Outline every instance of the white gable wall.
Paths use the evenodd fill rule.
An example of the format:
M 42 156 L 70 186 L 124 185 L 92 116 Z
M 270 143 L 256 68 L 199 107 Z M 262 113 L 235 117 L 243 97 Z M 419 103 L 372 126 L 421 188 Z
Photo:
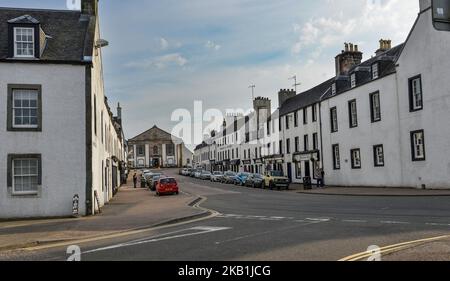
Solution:
M 421 14 L 410 36 L 398 61 L 397 71 L 400 120 L 402 167 L 403 184 L 407 186 L 420 187 L 424 185 L 428 188 L 450 188 L 450 61 L 450 32 L 435 30 L 432 24 L 431 8 Z M 422 76 L 424 106 L 423 110 L 411 113 L 409 109 L 409 92 L 408 79 L 419 74 Z M 421 129 L 425 131 L 426 162 L 412 162 L 410 139 L 410 132 Z

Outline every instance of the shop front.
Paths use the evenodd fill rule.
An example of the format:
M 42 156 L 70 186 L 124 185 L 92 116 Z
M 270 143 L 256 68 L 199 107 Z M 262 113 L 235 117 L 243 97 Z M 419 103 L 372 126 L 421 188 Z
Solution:
M 310 179 L 312 183 L 317 183 L 317 181 L 321 175 L 320 151 L 316 150 L 314 151 L 310 151 L 293 154 L 294 169 L 295 169 L 294 173 L 293 182 L 304 183 L 305 179 Z
M 253 167 L 252 165 L 252 161 L 250 160 L 243 160 L 242 163 L 243 167 L 243 171 L 246 172 L 250 173 L 254 173 Z
M 239 172 L 241 161 L 240 159 L 235 159 L 230 161 L 231 171 L 235 172 Z
M 253 168 L 253 172 L 257 174 L 264 174 L 263 163 L 264 165 L 264 160 L 263 158 L 259 158 L 254 160 L 254 165 L 252 166 Z
M 284 172 L 283 165 L 285 161 L 284 160 L 284 155 L 271 155 L 273 156 L 266 157 L 264 160 L 265 168 L 266 172 L 269 171 L 279 171 Z

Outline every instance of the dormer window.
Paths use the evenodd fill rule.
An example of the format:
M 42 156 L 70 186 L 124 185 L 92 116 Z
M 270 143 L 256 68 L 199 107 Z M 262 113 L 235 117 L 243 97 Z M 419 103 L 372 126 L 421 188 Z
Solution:
M 8 21 L 9 44 L 8 57 L 11 58 L 23 59 L 38 58 L 42 57 L 40 52 L 44 50 L 48 37 L 42 29 L 38 20 L 28 15 L 25 15 L 9 20 Z
M 378 63 L 376 63 L 372 65 L 372 79 L 377 79 L 379 78 Z
M 337 92 L 336 83 L 333 83 L 332 85 L 331 92 L 332 96 L 336 95 Z
M 34 32 L 35 34 L 34 28 L 16 27 L 14 29 L 14 57 L 22 58 L 26 58 L 35 57 L 35 43 Z
M 355 88 L 356 86 L 356 75 L 354 72 L 351 76 L 351 88 Z

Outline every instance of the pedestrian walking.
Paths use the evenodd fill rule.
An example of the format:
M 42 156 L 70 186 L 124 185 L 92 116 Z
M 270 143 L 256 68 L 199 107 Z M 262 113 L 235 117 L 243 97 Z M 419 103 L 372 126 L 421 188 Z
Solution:
M 325 180 L 324 182 L 325 177 L 325 173 L 323 169 L 321 169 L 320 174 L 320 176 L 318 180 L 317 181 L 317 187 L 320 188 L 325 186 Z
M 138 174 L 134 173 L 133 178 L 134 187 L 136 190 L 137 186 L 137 181 L 138 177 L 137 179 L 137 175 Z

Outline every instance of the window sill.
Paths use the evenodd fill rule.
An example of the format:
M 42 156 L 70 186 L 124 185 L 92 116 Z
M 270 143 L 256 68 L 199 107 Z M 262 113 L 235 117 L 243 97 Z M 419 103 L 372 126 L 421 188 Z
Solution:
M 415 162 L 422 162 L 426 161 L 426 158 L 413 158 L 412 161 Z
M 423 110 L 423 107 L 421 108 L 414 109 L 410 108 L 410 113 L 418 112 Z
M 6 131 L 15 132 L 42 132 L 42 128 L 40 127 L 10 127 L 6 129 L 8 130 Z
M 38 197 L 39 195 L 39 193 L 37 192 L 28 192 L 18 193 L 14 192 L 10 194 L 12 195 L 10 196 L 15 197 L 23 197 L 21 198 L 28 197 Z

